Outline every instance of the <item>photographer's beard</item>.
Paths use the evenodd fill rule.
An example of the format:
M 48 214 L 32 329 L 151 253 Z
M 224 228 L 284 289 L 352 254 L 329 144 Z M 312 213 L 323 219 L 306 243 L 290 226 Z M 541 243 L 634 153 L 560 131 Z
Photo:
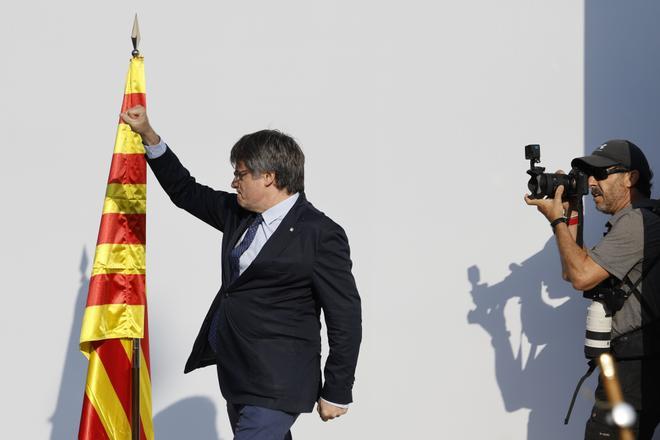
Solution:
M 602 181 L 595 185 L 590 185 L 590 191 L 595 204 L 596 209 L 603 213 L 612 215 L 627 205 L 629 198 L 629 191 L 620 179 L 611 182 L 604 188 L 602 184 L 606 181 Z

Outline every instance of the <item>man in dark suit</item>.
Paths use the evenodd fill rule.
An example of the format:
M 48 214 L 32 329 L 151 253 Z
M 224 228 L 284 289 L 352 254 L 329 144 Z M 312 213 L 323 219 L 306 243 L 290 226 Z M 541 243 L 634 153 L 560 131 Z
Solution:
M 196 182 L 150 125 L 144 107 L 137 106 L 122 114 L 123 121 L 142 136 L 150 166 L 159 182 L 175 204 L 222 232 L 222 284 L 209 309 L 185 367 L 185 372 L 216 363 L 221 390 L 225 400 L 236 440 L 291 439 L 290 428 L 300 413 L 312 411 L 315 402 L 322 420 L 326 421 L 345 414 L 352 399 L 352 389 L 361 336 L 361 306 L 351 269 L 348 241 L 342 228 L 309 203 L 304 194 L 304 155 L 293 139 L 277 131 L 265 130 L 243 136 L 232 149 L 230 159 L 235 168 L 232 186 L 237 194 L 214 190 Z M 320 309 L 324 312 L 330 349 L 322 381 L 320 369 Z

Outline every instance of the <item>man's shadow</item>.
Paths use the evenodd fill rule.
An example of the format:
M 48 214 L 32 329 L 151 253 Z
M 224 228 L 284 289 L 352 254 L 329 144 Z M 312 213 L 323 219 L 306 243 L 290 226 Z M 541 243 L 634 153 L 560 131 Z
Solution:
M 512 412 L 522 409 L 530 409 L 527 439 L 534 440 L 578 439 L 583 437 L 585 423 L 593 402 L 593 377 L 584 385 L 575 405 L 569 425 L 564 425 L 563 421 L 574 389 L 580 376 L 587 371 L 587 363 L 583 354 L 583 349 L 587 301 L 560 277 L 561 270 L 554 238 L 550 238 L 542 250 L 520 264 L 511 263 L 510 274 L 502 281 L 493 285 L 480 282 L 479 267 L 473 266 L 468 269 L 468 278 L 472 286 L 472 295 L 476 308 L 468 313 L 468 323 L 480 325 L 490 335 L 495 356 L 495 374 L 506 411 Z M 504 311 L 508 301 L 517 301 L 520 308 L 520 334 L 510 335 L 508 328 L 513 325 L 507 321 Z
M 213 401 L 207 397 L 201 396 L 195 396 L 182 399 L 157 413 L 154 417 L 154 426 L 155 438 L 159 440 L 179 440 L 188 438 L 192 438 L 202 440 L 214 440 L 221 439 L 216 429 L 216 418 L 217 414 L 216 407 Z
M 81 280 L 74 305 L 74 315 L 68 340 L 66 355 L 56 407 L 50 421 L 52 424 L 50 440 L 69 440 L 77 437 L 87 373 L 88 362 L 79 350 L 79 338 L 89 285 L 88 269 L 89 259 L 83 246 L 79 268 Z M 206 396 L 193 396 L 178 401 L 157 413 L 153 418 L 155 437 L 160 440 L 178 440 L 186 438 L 193 438 L 197 440 L 216 440 L 220 438 L 216 428 L 217 411 L 214 402 Z M 158 361 L 153 362 L 157 368 Z
M 87 361 L 79 349 L 79 342 L 80 330 L 89 286 L 88 267 L 90 262 L 84 246 L 79 266 L 80 276 L 80 285 L 76 295 L 73 318 L 69 335 L 64 366 L 61 377 L 59 393 L 55 410 L 50 420 L 52 424 L 51 440 L 70 439 L 77 438 L 87 371 Z

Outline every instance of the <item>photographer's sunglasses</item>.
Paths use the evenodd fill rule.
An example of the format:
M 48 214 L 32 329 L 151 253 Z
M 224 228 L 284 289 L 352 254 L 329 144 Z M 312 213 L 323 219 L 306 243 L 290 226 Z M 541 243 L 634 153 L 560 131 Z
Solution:
M 599 181 L 607 179 L 609 175 L 613 174 L 622 173 L 628 172 L 629 170 L 625 168 L 617 167 L 613 167 L 615 168 L 603 169 L 598 169 L 594 170 L 593 177 L 597 180 Z

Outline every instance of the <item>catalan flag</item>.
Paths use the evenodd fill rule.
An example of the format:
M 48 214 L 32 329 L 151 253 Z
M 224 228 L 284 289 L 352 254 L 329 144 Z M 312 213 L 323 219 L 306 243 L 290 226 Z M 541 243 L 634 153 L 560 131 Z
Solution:
M 151 411 L 151 390 L 145 279 L 146 165 L 141 137 L 120 120 L 108 180 L 80 339 L 80 349 L 89 360 L 89 364 L 79 432 L 79 440 L 130 440 L 132 436 L 131 417 L 133 409 L 132 396 L 133 339 L 138 338 L 140 342 L 139 408 L 140 412 L 140 439 L 150 440 L 154 438 Z M 146 107 L 144 64 L 142 56 L 134 56 L 130 62 L 121 112 L 138 104 Z

